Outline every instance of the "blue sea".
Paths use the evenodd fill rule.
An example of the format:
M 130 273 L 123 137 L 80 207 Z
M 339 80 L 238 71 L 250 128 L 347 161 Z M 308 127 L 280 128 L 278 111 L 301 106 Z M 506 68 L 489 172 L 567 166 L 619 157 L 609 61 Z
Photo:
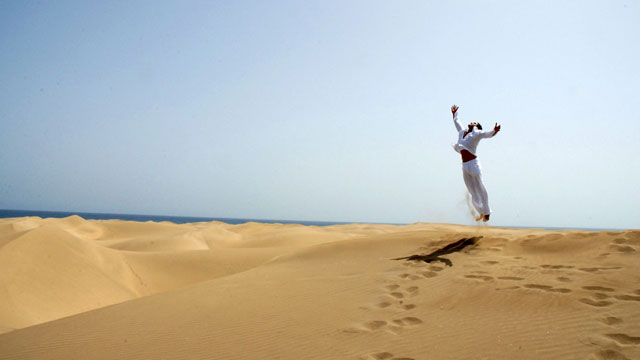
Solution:
M 178 224 L 201 222 L 218 221 L 235 225 L 249 222 L 268 223 L 293 224 L 320 226 L 325 226 L 347 224 L 354 222 L 339 222 L 317 221 L 293 220 L 258 219 L 236 218 L 200 217 L 175 216 L 165 215 L 151 215 L 129 214 L 105 213 L 71 212 L 31 210 L 22 210 L 0 209 L 0 218 L 11 218 L 18 217 L 35 216 L 43 218 L 62 218 L 77 215 L 85 219 L 104 220 L 109 220 L 114 219 L 145 222 L 146 221 L 152 221 L 157 222 L 166 221 Z M 520 226 L 502 226 L 508 228 L 523 228 L 527 229 L 540 228 L 548 230 L 573 230 L 596 231 L 621 231 L 626 229 L 606 228 L 584 228 L 568 227 Z M 393 225 L 407 225 L 409 224 L 388 223 L 387 224 Z
M 235 225 L 250 222 L 268 223 L 295 224 L 323 226 L 346 224 L 349 222 L 304 221 L 300 220 L 282 220 L 260 219 L 227 218 L 205 217 L 197 217 L 158 215 L 125 214 L 107 213 L 70 212 L 52 211 L 28 210 L 20 210 L 0 209 L 0 218 L 8 218 L 34 216 L 44 218 L 65 218 L 73 215 L 77 215 L 85 219 L 102 220 L 108 220 L 115 219 L 144 222 L 149 221 L 159 222 L 164 221 L 172 222 L 178 224 L 200 222 L 219 221 Z

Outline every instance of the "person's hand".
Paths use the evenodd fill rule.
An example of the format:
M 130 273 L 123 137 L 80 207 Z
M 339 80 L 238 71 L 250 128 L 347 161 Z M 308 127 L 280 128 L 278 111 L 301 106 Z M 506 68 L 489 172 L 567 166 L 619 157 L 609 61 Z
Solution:
M 451 106 L 451 110 L 452 114 L 454 114 L 455 116 L 455 114 L 459 108 L 458 106 L 454 104 L 454 105 Z
M 494 129 L 494 135 L 498 133 L 500 131 L 501 127 L 501 126 L 496 123 L 495 122 Z

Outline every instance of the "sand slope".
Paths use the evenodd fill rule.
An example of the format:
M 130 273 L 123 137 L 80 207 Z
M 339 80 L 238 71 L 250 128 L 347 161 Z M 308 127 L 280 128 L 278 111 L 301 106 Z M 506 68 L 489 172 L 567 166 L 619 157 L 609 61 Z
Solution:
M 250 223 L 236 226 L 216 222 L 187 224 L 90 221 L 75 217 L 63 219 L 18 218 L 0 220 L 0 330 L 0 359 L 140 358 L 205 359 L 213 358 L 260 359 L 640 359 L 640 231 L 598 232 L 525 230 L 429 224 L 402 226 L 356 224 L 326 227 Z M 476 246 L 446 256 L 454 266 L 389 260 L 396 257 L 425 253 L 468 236 L 484 236 Z

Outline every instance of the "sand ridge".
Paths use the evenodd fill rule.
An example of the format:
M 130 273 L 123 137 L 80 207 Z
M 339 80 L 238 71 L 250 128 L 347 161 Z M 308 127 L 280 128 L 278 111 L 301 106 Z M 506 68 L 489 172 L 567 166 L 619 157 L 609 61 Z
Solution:
M 355 224 L 324 227 L 255 223 L 232 225 L 218 222 L 186 224 L 85 220 L 76 216 L 63 219 L 18 218 L 0 220 L 0 333 L 0 355 L 2 359 L 123 358 L 346 359 L 459 359 L 463 358 L 574 359 L 640 359 L 640 231 L 601 232 L 528 230 L 421 223 L 406 226 Z M 395 258 L 428 253 L 466 237 L 481 237 L 477 244 L 444 256 L 452 263 L 393 260 Z

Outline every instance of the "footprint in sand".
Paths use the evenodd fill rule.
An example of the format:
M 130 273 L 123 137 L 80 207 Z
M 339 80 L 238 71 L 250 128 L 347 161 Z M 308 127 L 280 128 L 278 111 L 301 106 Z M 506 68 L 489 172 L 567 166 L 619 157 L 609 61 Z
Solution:
M 571 289 L 563 288 L 554 288 L 548 291 L 554 292 L 561 293 L 569 293 L 573 291 Z
M 579 268 L 578 270 L 585 272 L 594 273 L 598 273 L 602 271 L 615 270 L 622 268 L 620 267 L 593 267 L 589 268 Z
M 555 287 L 549 285 L 535 284 L 526 284 L 522 286 L 529 289 L 534 289 L 546 291 L 550 292 L 567 293 L 571 292 L 572 290 L 564 288 L 553 288 Z
M 438 275 L 437 272 L 441 272 L 444 268 L 439 266 L 431 265 L 430 264 L 429 269 L 430 270 L 420 271 L 418 273 L 419 275 L 415 274 L 405 273 L 399 275 L 400 278 L 406 280 L 416 280 L 426 278 L 430 278 L 434 277 Z
M 640 301 L 640 296 L 628 295 L 618 295 L 613 297 L 617 298 L 615 299 L 626 301 Z
M 382 301 L 378 303 L 375 306 L 382 309 L 382 308 L 386 308 L 392 305 L 392 303 L 388 301 Z
M 421 319 L 414 317 L 403 317 L 405 318 L 396 319 L 389 323 L 383 320 L 375 320 L 367 322 L 363 324 L 364 329 L 368 330 L 368 332 L 372 332 L 380 330 L 386 330 L 391 332 L 397 334 L 405 328 L 414 327 L 423 323 Z M 359 332 L 354 329 L 353 332 Z
M 401 278 L 407 280 L 417 280 L 421 278 L 420 276 L 413 274 L 404 273 L 398 276 Z
M 586 290 L 592 291 L 607 292 L 614 292 L 615 290 L 616 289 L 606 287 L 598 286 L 583 286 L 582 288 Z
M 388 352 L 381 352 L 377 353 L 371 354 L 370 355 L 365 358 L 367 359 L 384 360 L 391 359 L 393 358 L 393 354 Z
M 640 345 L 640 337 L 630 336 L 626 334 L 622 333 L 614 333 L 612 334 L 606 334 L 607 337 L 617 342 L 618 344 L 623 345 Z
M 621 245 L 614 244 L 610 245 L 611 250 L 612 249 L 622 253 L 626 253 L 628 254 L 636 252 L 636 249 L 633 247 L 626 245 Z
M 572 282 L 572 280 L 570 278 L 566 277 L 557 277 L 556 279 L 561 282 Z
M 434 277 L 438 275 L 436 272 L 432 271 L 423 271 L 419 273 L 425 278 L 430 278 Z
M 596 356 L 598 360 L 630 360 L 630 359 L 615 350 L 608 349 L 606 350 L 602 350 L 596 353 Z
M 400 289 L 400 285 L 396 284 L 386 285 L 385 288 L 386 290 L 390 291 L 388 295 L 397 300 L 403 299 L 405 296 L 401 290 Z M 385 303 L 390 301 L 384 301 Z
M 464 277 L 466 278 L 487 281 L 487 282 L 493 280 L 493 277 L 489 276 L 481 275 L 465 275 Z
M 392 353 L 384 351 L 385 352 L 377 352 L 369 355 L 365 357 L 361 357 L 361 359 L 366 360 L 415 360 L 415 359 L 407 357 L 397 357 Z
M 419 294 L 419 288 L 417 286 L 414 286 L 406 288 L 406 290 L 409 294 L 411 296 L 415 296 Z
M 534 289 L 545 290 L 549 290 L 553 288 L 553 287 L 548 285 L 532 284 L 527 284 L 523 285 L 525 288 Z
M 384 287 L 391 293 L 387 294 L 397 300 L 403 299 L 406 297 L 411 297 L 415 296 L 419 294 L 419 287 L 415 286 L 411 286 L 404 288 L 406 289 L 401 289 L 400 285 L 392 284 Z
M 423 267 L 428 266 L 428 264 L 422 261 L 406 261 L 408 262 L 403 262 L 402 265 L 408 267 Z
M 612 305 L 612 302 L 604 300 L 598 300 L 600 301 L 590 299 L 588 298 L 582 298 L 578 300 L 585 304 L 596 307 L 606 307 Z
M 498 279 L 503 280 L 520 281 L 525 279 L 520 277 L 506 276 L 500 276 L 502 277 L 498 277 Z
M 405 318 L 393 320 L 393 323 L 398 326 L 403 327 L 407 327 L 416 326 L 423 323 L 424 322 L 420 319 L 415 317 L 405 317 Z
M 539 266 L 546 269 L 573 269 L 574 267 L 575 266 L 557 265 L 546 264 L 544 265 Z
M 364 324 L 365 328 L 371 331 L 374 331 L 382 328 L 386 326 L 387 324 L 387 322 L 382 320 L 373 320 L 375 321 L 371 321 Z
M 482 261 L 479 263 L 483 264 L 488 265 L 494 265 L 500 263 L 497 261 Z
M 609 325 L 615 325 L 619 324 L 623 322 L 623 320 L 617 317 L 611 316 L 610 316 L 603 318 L 601 321 L 606 324 Z

